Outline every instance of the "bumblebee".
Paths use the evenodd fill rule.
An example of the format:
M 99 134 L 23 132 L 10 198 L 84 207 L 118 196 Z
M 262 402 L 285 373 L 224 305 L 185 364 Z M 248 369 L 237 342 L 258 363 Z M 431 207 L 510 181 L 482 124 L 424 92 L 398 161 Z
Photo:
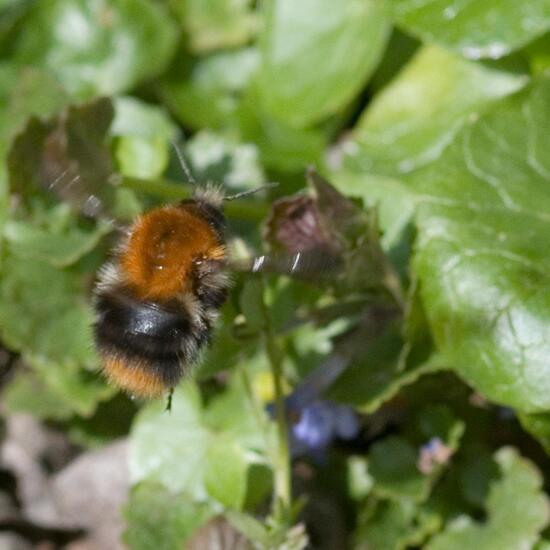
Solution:
M 104 373 L 111 382 L 134 395 L 148 398 L 160 396 L 173 388 L 199 358 L 202 351 L 211 339 L 212 330 L 228 292 L 229 278 L 226 269 L 227 258 L 225 234 L 225 219 L 222 208 L 223 194 L 219 187 L 209 185 L 196 188 L 193 198 L 172 205 L 156 208 L 139 217 L 127 231 L 115 250 L 113 259 L 104 265 L 99 272 L 94 297 L 96 316 L 94 327 L 95 341 L 102 359 Z

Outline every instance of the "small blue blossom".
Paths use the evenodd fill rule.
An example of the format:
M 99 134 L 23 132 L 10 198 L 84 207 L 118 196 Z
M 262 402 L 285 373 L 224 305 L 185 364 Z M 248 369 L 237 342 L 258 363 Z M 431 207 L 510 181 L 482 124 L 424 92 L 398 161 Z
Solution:
M 359 419 L 351 407 L 337 404 L 324 400 L 317 400 L 298 410 L 292 407 L 288 411 L 290 419 L 298 419 L 292 423 L 290 429 L 290 434 L 292 454 L 296 456 L 309 453 L 317 456 L 325 451 L 335 439 L 351 440 L 356 437 L 360 429 Z
M 337 354 L 333 354 L 306 377 L 285 400 L 285 406 L 290 428 L 290 436 L 291 450 L 293 457 L 307 454 L 320 459 L 326 450 L 335 439 L 350 440 L 355 438 L 360 430 L 360 419 L 351 406 L 331 402 L 322 398 L 321 394 L 329 388 L 347 366 L 348 359 Z M 272 402 L 267 408 L 270 414 L 274 417 L 274 406 Z
M 310 405 L 301 411 L 299 421 L 291 427 L 291 431 L 294 438 L 309 448 L 316 449 L 327 447 L 330 443 L 333 437 L 333 433 L 334 423 L 331 409 L 324 402 L 317 402 Z

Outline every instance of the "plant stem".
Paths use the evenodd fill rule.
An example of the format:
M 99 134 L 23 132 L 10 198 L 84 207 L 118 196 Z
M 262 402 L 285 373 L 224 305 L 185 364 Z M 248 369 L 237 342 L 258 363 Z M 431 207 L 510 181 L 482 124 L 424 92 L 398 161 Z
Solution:
M 266 437 L 267 439 L 269 430 L 268 419 L 262 405 L 254 394 L 250 377 L 246 369 L 240 366 L 238 368 L 242 380 L 244 388 L 254 416 L 258 425 Z
M 164 179 L 148 180 L 132 177 L 121 177 L 121 185 L 126 188 L 143 193 L 155 196 L 168 201 L 177 201 L 190 197 L 192 193 L 193 188 L 191 184 Z M 228 217 L 248 221 L 260 221 L 266 216 L 269 208 L 268 204 L 259 200 L 252 200 L 243 198 L 235 201 L 228 202 L 224 205 L 224 209 Z
M 265 303 L 265 285 L 262 278 L 262 308 L 264 319 L 264 335 L 266 350 L 269 360 L 274 384 L 275 402 L 275 412 L 277 428 L 277 450 L 274 462 L 275 506 L 281 505 L 283 511 L 289 512 L 292 500 L 291 489 L 291 469 L 287 419 L 283 386 L 283 376 L 282 353 L 273 330 L 267 307 Z

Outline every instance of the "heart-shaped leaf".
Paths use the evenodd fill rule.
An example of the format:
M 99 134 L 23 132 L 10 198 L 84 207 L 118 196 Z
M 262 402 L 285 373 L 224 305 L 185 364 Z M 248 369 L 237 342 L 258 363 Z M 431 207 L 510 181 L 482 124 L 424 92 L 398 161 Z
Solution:
M 436 343 L 444 353 L 449 364 L 477 389 L 492 399 L 529 412 L 550 408 L 550 258 L 548 245 L 550 233 L 550 158 L 547 153 L 550 148 L 550 80 L 543 80 L 525 93 L 502 102 L 491 112 L 467 125 L 437 162 L 412 174 L 407 180 L 408 187 L 416 194 L 418 235 L 415 268 L 419 278 L 422 298 Z

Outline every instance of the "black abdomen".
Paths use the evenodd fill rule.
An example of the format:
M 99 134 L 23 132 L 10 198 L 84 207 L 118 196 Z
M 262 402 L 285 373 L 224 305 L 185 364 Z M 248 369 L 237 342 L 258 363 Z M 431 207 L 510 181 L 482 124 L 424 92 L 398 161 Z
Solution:
M 165 303 L 138 300 L 128 291 L 110 290 L 96 294 L 96 305 L 97 318 L 94 328 L 96 343 L 102 353 L 125 360 L 129 365 L 138 363 L 151 370 L 151 374 L 159 377 L 168 388 L 174 386 L 185 373 L 186 368 L 196 361 L 202 347 L 208 342 L 210 331 L 209 321 L 203 318 L 192 320 L 186 310 L 176 301 Z

